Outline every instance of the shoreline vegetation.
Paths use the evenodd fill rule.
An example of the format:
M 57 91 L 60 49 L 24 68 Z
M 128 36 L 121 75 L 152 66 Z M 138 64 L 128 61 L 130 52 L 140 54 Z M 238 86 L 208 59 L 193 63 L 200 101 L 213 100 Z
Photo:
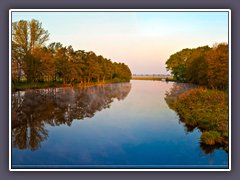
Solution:
M 13 22 L 12 27 L 12 88 L 13 91 L 18 90 L 54 87 L 84 86 L 90 86 L 100 84 L 122 82 L 129 82 L 132 74 L 130 69 L 126 64 L 119 62 L 114 62 L 110 59 L 106 58 L 101 55 L 97 55 L 92 51 L 87 52 L 83 50 L 74 50 L 72 46 L 64 46 L 58 42 L 51 43 L 47 46 L 45 46 L 45 42 L 49 40 L 49 35 L 48 31 L 44 29 L 39 21 L 33 19 L 30 21 L 21 20 L 17 22 Z
M 156 81 L 160 81 L 163 79 L 160 77 L 132 77 L 132 80 L 151 80 Z
M 176 101 L 174 102 L 173 107 L 176 111 L 181 119 L 181 121 L 185 123 L 186 126 L 191 129 L 198 128 L 202 133 L 200 139 L 200 143 L 204 145 L 213 146 L 218 146 L 222 147 L 226 151 L 228 151 L 228 94 L 224 91 L 208 89 L 203 87 L 197 87 L 199 88 L 194 88 L 183 93 L 179 95 Z
M 154 76 L 148 75 L 150 76 L 132 76 L 131 80 L 146 80 L 161 81 L 176 81 L 176 79 L 172 76 L 165 76 L 167 77 L 161 76 Z
M 111 81 L 98 82 L 80 83 L 75 83 L 63 84 L 61 81 L 57 82 L 43 82 L 29 83 L 25 81 L 17 82 L 19 83 L 12 84 L 12 90 L 13 92 L 27 90 L 32 89 L 36 89 L 53 88 L 60 88 L 69 87 L 82 88 L 95 86 L 99 86 L 107 84 L 118 83 L 128 82 L 130 81 L 118 80 L 113 80 Z
M 198 128 L 202 132 L 200 140 L 201 145 L 222 147 L 226 151 L 228 151 L 228 141 L 229 137 L 228 135 L 229 125 L 228 118 L 229 117 L 228 108 L 228 45 L 223 43 L 219 44 L 216 44 L 211 48 L 207 46 L 200 47 L 193 49 L 184 49 L 170 56 L 166 63 L 167 69 L 171 71 L 177 82 L 181 82 L 194 84 L 200 87 L 188 90 L 182 93 L 180 93 L 174 101 L 170 103 L 169 107 L 177 112 L 182 122 L 191 129 Z

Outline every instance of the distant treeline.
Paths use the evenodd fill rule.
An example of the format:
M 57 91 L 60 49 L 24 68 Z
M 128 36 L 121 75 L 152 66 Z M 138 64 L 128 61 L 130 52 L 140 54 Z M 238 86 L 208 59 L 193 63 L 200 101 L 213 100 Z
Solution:
M 228 89 L 228 45 L 223 43 L 217 44 L 211 48 L 208 46 L 199 47 L 194 49 L 184 49 L 170 56 L 170 58 L 166 61 L 167 69 L 171 71 L 177 81 L 183 82 L 187 82 L 196 84 L 203 85 L 210 88 L 224 89 Z
M 103 82 L 107 81 L 110 82 L 116 82 L 129 81 L 131 78 L 131 72 L 128 66 L 123 63 L 116 63 L 100 55 L 96 55 L 93 51 L 87 52 L 80 50 L 75 51 L 71 46 L 65 47 L 60 43 L 52 43 L 46 47 L 44 44 L 49 39 L 49 35 L 48 31 L 44 30 L 41 23 L 36 20 L 27 21 L 21 20 L 12 24 L 12 79 L 13 83 L 24 81 L 26 81 L 30 83 L 39 82 L 59 81 L 63 83 L 80 83 Z

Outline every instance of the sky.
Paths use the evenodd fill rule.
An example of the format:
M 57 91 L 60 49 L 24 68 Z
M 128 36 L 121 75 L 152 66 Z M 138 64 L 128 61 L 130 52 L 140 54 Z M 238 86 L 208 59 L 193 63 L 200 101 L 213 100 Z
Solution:
M 12 12 L 12 22 L 23 20 L 29 20 L 34 19 L 38 20 L 42 23 L 42 27 L 50 33 L 50 37 L 46 44 L 47 45 L 53 42 L 59 42 L 66 46 L 72 45 L 75 50 L 93 51 L 97 54 L 110 59 L 114 62 L 123 62 L 129 66 L 133 74 L 167 74 L 165 63 L 170 55 L 185 48 L 195 48 L 201 46 L 209 45 L 210 47 L 216 43 L 228 42 L 228 12 Z

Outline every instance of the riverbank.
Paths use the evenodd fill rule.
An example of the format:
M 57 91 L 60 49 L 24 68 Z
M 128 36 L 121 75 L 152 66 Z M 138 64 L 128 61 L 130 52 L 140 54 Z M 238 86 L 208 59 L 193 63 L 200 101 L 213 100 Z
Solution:
M 193 128 L 198 127 L 202 132 L 201 138 L 200 140 L 201 144 L 206 145 L 214 146 L 214 145 L 223 147 L 228 152 L 228 95 L 226 92 L 217 90 L 211 90 L 204 88 L 196 88 L 187 91 L 179 96 L 174 105 L 174 107 L 179 115 L 182 121 L 188 126 Z
M 163 79 L 159 77 L 132 77 L 132 80 L 155 80 L 160 81 Z
M 176 82 L 176 79 L 173 77 L 166 77 L 166 78 L 155 76 L 157 77 L 151 76 L 136 76 L 131 78 L 133 79 L 131 80 L 148 80 L 159 81 L 163 80 L 167 81 L 171 81 Z
M 77 87 L 79 88 L 84 87 L 88 87 L 100 85 L 115 83 L 125 82 L 129 82 L 130 81 L 116 79 L 114 80 L 109 80 L 102 82 L 98 82 L 80 83 L 71 83 L 65 84 L 61 82 L 38 82 L 32 83 L 24 82 L 20 82 L 12 84 L 12 91 L 20 91 L 30 89 L 37 89 L 50 88 L 67 87 Z

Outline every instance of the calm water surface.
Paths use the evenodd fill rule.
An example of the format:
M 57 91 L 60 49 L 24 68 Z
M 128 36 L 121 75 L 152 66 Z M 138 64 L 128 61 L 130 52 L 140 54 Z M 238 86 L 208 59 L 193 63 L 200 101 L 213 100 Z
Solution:
M 171 96 L 178 91 L 189 88 L 189 84 L 179 84 L 171 82 L 168 83 L 159 81 L 136 81 L 133 80 L 129 83 L 119 83 L 81 89 L 65 88 L 21 91 L 12 94 L 12 168 L 19 168 L 114 168 L 118 167 L 129 168 L 134 168 L 138 167 L 147 168 L 228 168 L 228 155 L 223 149 L 210 149 L 201 147 L 199 141 L 201 133 L 198 129 L 189 129 L 180 121 L 178 116 L 175 111 L 170 108 L 171 100 L 175 97 Z

